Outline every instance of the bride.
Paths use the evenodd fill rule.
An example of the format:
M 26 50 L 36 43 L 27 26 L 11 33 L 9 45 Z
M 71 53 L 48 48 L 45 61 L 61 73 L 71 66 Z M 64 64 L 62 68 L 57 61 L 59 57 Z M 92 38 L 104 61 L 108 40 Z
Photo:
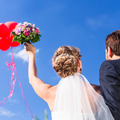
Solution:
M 35 60 L 36 51 L 34 46 L 32 44 L 26 43 L 25 42 L 26 50 L 26 51 L 29 57 L 29 66 L 28 71 L 29 77 L 29 81 L 35 91 L 39 97 L 40 97 L 47 102 L 52 113 L 52 120 L 114 120 L 109 109 L 105 103 L 103 97 L 95 91 L 85 77 L 81 74 L 82 70 L 82 64 L 80 59 L 81 57 L 79 49 L 75 47 L 67 46 L 63 46 L 57 49 L 53 57 L 52 61 L 53 67 L 54 69 L 61 78 L 60 82 L 55 86 L 50 85 L 45 83 L 40 79 L 37 76 L 37 70 Z

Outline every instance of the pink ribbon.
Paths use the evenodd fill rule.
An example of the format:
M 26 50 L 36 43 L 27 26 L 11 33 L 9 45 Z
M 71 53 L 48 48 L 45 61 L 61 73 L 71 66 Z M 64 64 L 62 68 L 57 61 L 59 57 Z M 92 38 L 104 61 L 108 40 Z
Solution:
M 8 63 L 7 61 L 6 64 L 9 69 L 10 66 L 11 71 L 12 71 L 10 83 L 10 92 L 8 96 L 8 97 L 3 98 L 3 99 L 4 100 L 0 101 L 0 105 L 3 105 L 7 103 L 12 96 L 14 91 L 15 84 L 16 80 L 16 76 L 17 77 L 21 91 L 23 99 L 25 103 L 29 113 L 32 119 L 33 120 L 34 120 L 34 118 L 30 108 L 26 99 L 21 85 L 21 81 L 20 80 L 16 69 L 15 64 L 13 57 L 12 46 L 11 49 L 11 54 L 12 62 Z

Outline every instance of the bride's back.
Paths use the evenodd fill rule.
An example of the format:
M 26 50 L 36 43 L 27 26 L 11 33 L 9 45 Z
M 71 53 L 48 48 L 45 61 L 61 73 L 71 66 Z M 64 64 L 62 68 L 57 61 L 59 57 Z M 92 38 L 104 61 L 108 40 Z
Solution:
M 100 95 L 96 92 L 95 91 L 83 75 L 80 74 L 82 70 L 82 65 L 80 59 L 81 56 L 78 48 L 67 46 L 63 46 L 59 48 L 58 48 L 54 55 L 53 60 L 52 58 L 53 67 L 57 73 L 62 79 L 60 80 L 59 84 L 51 89 L 51 100 L 50 98 L 48 104 L 52 112 L 52 116 L 53 120 L 89 120 L 87 119 L 94 120 L 103 120 L 105 117 L 105 120 L 113 120 L 113 118 L 108 108 L 105 104 L 103 99 L 101 95 Z
M 69 46 L 62 46 L 58 48 L 54 54 L 52 61 L 53 67 L 54 69 L 61 78 L 64 78 L 70 75 L 75 75 L 73 74 L 77 72 L 78 63 L 78 59 L 79 61 L 81 56 L 80 54 L 80 50 L 78 48 Z M 47 101 L 47 102 L 49 106 L 51 111 L 53 111 L 54 105 L 54 103 L 56 95 L 57 86 L 52 86 L 54 87 L 50 88 L 50 96 L 48 100 Z M 82 65 L 80 66 L 81 68 L 82 71 Z

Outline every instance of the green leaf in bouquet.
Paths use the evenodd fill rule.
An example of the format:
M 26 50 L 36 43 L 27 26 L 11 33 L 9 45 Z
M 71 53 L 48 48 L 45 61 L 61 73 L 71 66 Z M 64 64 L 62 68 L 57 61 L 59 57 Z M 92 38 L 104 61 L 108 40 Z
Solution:
M 14 31 L 12 31 L 11 34 L 15 36 L 16 35 Z
M 19 35 L 18 38 L 21 38 L 22 36 L 23 35 Z
M 35 43 L 35 41 L 32 41 L 32 43 Z
M 13 41 L 18 41 L 18 40 L 17 36 L 14 36 Z
M 36 34 L 35 30 L 34 32 L 33 30 L 32 34 Z
M 30 43 L 30 40 L 25 40 L 27 41 L 23 41 L 26 42 Z
M 30 37 L 29 36 L 25 38 L 25 41 L 30 41 Z
M 23 35 L 21 35 L 24 39 L 26 36 L 22 34 Z
M 34 35 L 36 36 L 30 41 L 33 43 L 38 42 L 36 41 L 40 41 L 40 39 L 38 35 Z
M 24 38 L 20 37 L 19 40 L 22 41 L 23 39 Z
M 23 41 L 19 41 L 21 45 L 22 43 L 23 45 Z
M 40 38 L 42 35 L 38 34 L 37 34 Z
M 21 40 L 17 40 L 17 41 L 21 43 Z
M 40 38 L 38 35 L 37 36 L 36 34 L 36 38 L 39 42 Z

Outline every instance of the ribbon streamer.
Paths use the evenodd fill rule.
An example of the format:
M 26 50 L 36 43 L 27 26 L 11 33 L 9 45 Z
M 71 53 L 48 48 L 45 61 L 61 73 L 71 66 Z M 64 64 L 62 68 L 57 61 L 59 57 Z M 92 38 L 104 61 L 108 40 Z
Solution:
M 34 118 L 30 108 L 26 99 L 21 85 L 21 81 L 20 80 L 16 69 L 15 64 L 13 57 L 12 46 L 11 49 L 11 54 L 12 62 L 8 62 L 10 63 L 6 62 L 7 67 L 9 68 L 10 66 L 11 71 L 12 71 L 10 83 L 10 92 L 8 96 L 8 97 L 3 98 L 3 99 L 4 100 L 0 101 L 0 105 L 3 105 L 7 103 L 12 96 L 13 94 L 16 80 L 17 77 L 18 80 L 22 95 L 24 101 L 28 111 L 32 119 L 33 120 L 34 120 Z

